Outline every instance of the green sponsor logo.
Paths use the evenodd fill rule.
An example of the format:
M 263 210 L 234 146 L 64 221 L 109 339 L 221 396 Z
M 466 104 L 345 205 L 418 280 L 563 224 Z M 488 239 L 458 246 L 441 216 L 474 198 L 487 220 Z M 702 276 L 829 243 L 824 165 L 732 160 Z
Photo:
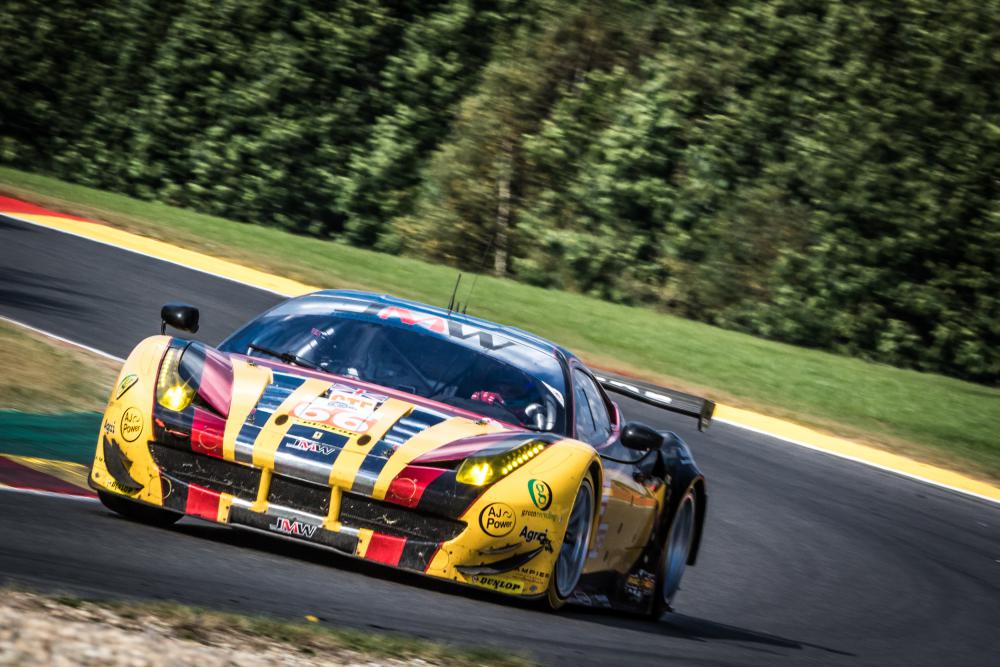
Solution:
M 138 376 L 135 374 L 127 374 L 118 385 L 116 392 L 116 400 L 121 398 L 138 380 Z
M 550 507 L 552 500 L 552 494 L 550 486 L 545 481 L 534 479 L 530 479 L 528 483 L 529 494 L 535 506 L 540 510 L 545 511 Z

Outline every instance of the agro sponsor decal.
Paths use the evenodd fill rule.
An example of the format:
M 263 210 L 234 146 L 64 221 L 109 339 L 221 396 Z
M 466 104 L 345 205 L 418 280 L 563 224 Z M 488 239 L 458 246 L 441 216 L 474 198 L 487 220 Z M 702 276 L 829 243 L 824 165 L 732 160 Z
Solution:
M 474 576 L 471 580 L 474 584 L 501 592 L 510 593 L 520 593 L 523 589 L 523 585 L 521 582 L 505 580 L 490 576 Z
M 518 536 L 528 543 L 536 542 L 548 552 L 553 552 L 553 547 L 546 530 L 539 531 L 531 530 L 526 526 L 524 526 Z
M 318 525 L 309 524 L 296 519 L 291 519 L 283 517 L 276 517 L 274 523 L 268 525 L 269 530 L 296 537 L 302 537 L 308 539 L 312 538 L 318 529 Z
M 104 432 L 109 435 L 115 435 L 115 424 L 111 422 L 105 422 L 103 426 Z
M 291 415 L 297 419 L 307 423 L 336 429 L 353 433 L 361 433 L 367 431 L 374 423 L 373 414 L 386 397 L 370 394 L 360 389 L 356 390 L 342 385 L 334 385 L 325 396 L 299 403 L 291 411 Z
M 139 410 L 134 407 L 129 407 L 123 414 L 119 423 L 119 435 L 127 442 L 133 442 L 138 439 L 143 429 L 143 419 Z
M 138 376 L 135 374 L 127 374 L 118 385 L 116 391 L 116 400 L 121 398 L 138 380 Z
M 479 524 L 484 533 L 493 537 L 502 537 L 511 533 L 515 527 L 516 519 L 514 511 L 509 505 L 502 503 L 491 503 L 480 512 L 479 519 Z
M 536 479 L 530 479 L 528 482 L 528 488 L 531 499 L 534 504 L 539 510 L 544 511 L 548 510 L 552 502 L 552 492 L 550 487 L 546 482 Z

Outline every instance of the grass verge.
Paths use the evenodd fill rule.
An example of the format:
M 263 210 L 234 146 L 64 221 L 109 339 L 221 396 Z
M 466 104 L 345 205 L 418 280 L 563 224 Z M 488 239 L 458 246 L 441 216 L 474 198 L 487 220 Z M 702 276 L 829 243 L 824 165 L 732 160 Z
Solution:
M 110 391 L 120 368 L 119 363 L 54 340 L 9 323 L 0 321 L 0 408 L 43 414 L 94 411 L 103 411 Z
M 333 627 L 310 615 L 296 621 L 266 616 L 217 611 L 170 602 L 106 600 L 88 599 L 66 594 L 41 595 L 18 587 L 8 587 L 0 591 L 0 599 L 35 610 L 42 606 L 55 620 L 63 616 L 73 620 L 95 621 L 137 631 L 154 628 L 168 637 L 197 642 L 203 645 L 263 650 L 278 647 L 289 653 L 318 658 L 321 663 L 332 658 L 331 664 L 358 664 L 391 659 L 408 663 L 447 666 L 480 665 L 487 667 L 528 667 L 534 663 L 505 649 L 487 646 L 473 647 L 436 642 L 401 634 Z
M 572 348 L 593 365 L 710 396 L 718 401 L 790 419 L 992 480 L 1000 482 L 1000 390 L 931 374 L 909 371 L 760 339 L 649 310 L 613 304 L 580 295 L 541 289 L 486 276 L 480 278 L 470 311 L 479 316 L 528 329 Z M 437 304 L 447 303 L 456 273 L 451 268 L 355 248 L 340 243 L 298 236 L 273 228 L 251 225 L 95 190 L 7 168 L 0 168 L 0 193 L 98 221 L 316 285 L 370 289 Z

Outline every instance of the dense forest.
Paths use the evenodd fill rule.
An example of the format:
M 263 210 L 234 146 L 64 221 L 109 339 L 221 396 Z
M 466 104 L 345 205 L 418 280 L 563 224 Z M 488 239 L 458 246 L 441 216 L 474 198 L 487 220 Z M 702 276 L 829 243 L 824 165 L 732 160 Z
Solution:
M 296 0 L 6 0 L 0 23 L 0 162 L 90 185 L 246 221 L 502 274 L 522 281 L 652 307 L 766 337 L 995 384 L 1000 378 L 1000 8 L 999 0 L 855 0 L 659 0 L 472 0 L 387 2 Z

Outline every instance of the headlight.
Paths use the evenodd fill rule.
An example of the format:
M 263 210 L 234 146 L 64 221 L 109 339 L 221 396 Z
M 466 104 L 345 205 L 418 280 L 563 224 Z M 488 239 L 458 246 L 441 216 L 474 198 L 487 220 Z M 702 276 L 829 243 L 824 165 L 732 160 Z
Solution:
M 179 412 L 188 407 L 194 399 L 197 389 L 191 386 L 189 382 L 181 378 L 179 370 L 181 356 L 186 348 L 179 348 L 169 347 L 162 361 L 158 375 L 156 389 L 156 399 L 159 405 L 169 410 Z
M 458 482 L 475 486 L 483 486 L 494 482 L 509 474 L 539 454 L 545 448 L 546 443 L 538 441 L 532 441 L 513 450 L 500 454 L 489 456 L 467 458 L 458 468 L 455 478 Z

